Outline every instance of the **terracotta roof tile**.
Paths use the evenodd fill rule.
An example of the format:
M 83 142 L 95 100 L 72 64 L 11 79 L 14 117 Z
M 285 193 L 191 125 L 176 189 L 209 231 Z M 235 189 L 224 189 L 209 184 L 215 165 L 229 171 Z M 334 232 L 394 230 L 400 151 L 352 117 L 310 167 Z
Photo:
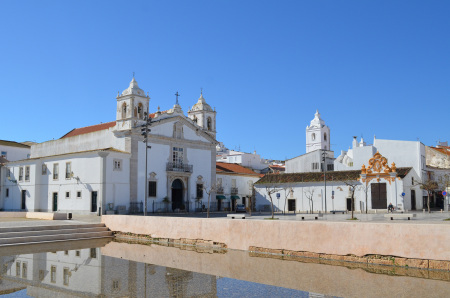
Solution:
M 324 179 L 323 172 L 308 172 L 306 173 L 294 173 L 272 174 L 267 174 L 255 184 L 276 183 L 289 183 L 312 182 L 323 182 Z M 327 181 L 337 181 L 352 180 L 356 180 L 360 177 L 361 171 L 359 170 L 353 170 L 349 171 L 335 171 L 327 172 L 326 179 L 327 177 Z M 409 172 L 413 168 L 409 167 L 405 167 L 401 168 L 397 168 L 397 173 L 400 178 L 404 178 Z
M 241 174 L 260 175 L 250 169 L 234 163 L 230 163 L 216 162 L 216 172 L 219 173 L 223 172 L 224 173 L 232 173 Z
M 444 146 L 440 146 L 442 147 L 429 147 L 431 148 L 438 151 L 442 153 L 450 156 L 450 147 Z
M 84 134 L 103 130 L 108 129 L 115 126 L 116 122 L 112 120 L 112 122 L 103 123 L 91 126 L 90 126 L 79 128 L 74 129 L 69 132 L 63 136 L 62 135 L 61 139 L 64 138 L 71 137 Z

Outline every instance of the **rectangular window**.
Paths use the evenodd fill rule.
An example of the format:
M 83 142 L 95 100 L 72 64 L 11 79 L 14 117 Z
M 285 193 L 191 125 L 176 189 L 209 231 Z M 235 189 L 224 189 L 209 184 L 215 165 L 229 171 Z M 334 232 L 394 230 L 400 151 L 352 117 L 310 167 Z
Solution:
M 6 159 L 7 159 L 7 152 L 5 151 L 1 151 L 1 156 Z
M 77 191 L 77 199 L 81 199 L 81 191 Z
M 53 166 L 53 180 L 58 180 L 59 178 L 59 165 L 58 163 L 54 163 Z
M 69 268 L 65 267 L 63 269 L 63 284 L 67 286 L 68 284 L 69 286 Z
M 19 170 L 19 181 L 23 181 L 23 173 L 24 171 L 23 167 L 20 167 Z
M 53 165 L 53 180 L 58 180 L 59 178 L 59 165 L 60 164 L 56 163 L 54 164 Z
M 231 187 L 236 188 L 236 179 L 232 179 L 231 182 L 232 182 L 231 185 L 232 183 Z
M 56 266 L 51 266 L 51 281 L 52 283 L 56 283 Z
M 47 167 L 44 163 L 42 166 L 42 175 L 46 175 L 47 173 Z
M 6 168 L 6 178 L 9 178 L 7 179 L 11 178 L 11 172 L 10 168 Z
M 71 166 L 71 162 L 66 162 L 65 174 L 65 178 L 68 179 L 70 179 L 72 176 Z
M 120 282 L 116 280 L 114 281 L 113 282 L 112 286 L 113 290 L 117 290 L 116 291 L 120 289 L 119 283 Z
M 311 168 L 312 170 L 316 170 L 319 169 L 319 163 L 316 162 L 311 164 Z
M 20 277 L 21 267 L 21 263 L 22 262 L 18 261 L 16 263 L 16 276 L 19 277 Z
M 66 192 L 66 197 L 65 195 L 66 199 L 70 199 L 70 192 Z
M 203 184 L 197 184 L 196 191 L 196 197 L 199 199 L 203 198 Z
M 64 250 L 64 255 L 68 255 L 69 253 L 69 251 L 67 249 L 65 252 Z
M 327 164 L 327 171 L 334 171 L 334 164 Z
M 25 169 L 25 181 L 30 181 L 30 166 L 26 166 Z
M 122 160 L 116 159 L 114 159 L 113 164 L 113 170 L 117 171 L 121 171 L 122 167 Z
M 155 181 L 149 181 L 148 184 L 148 196 L 151 197 L 156 197 L 157 193 L 157 182 Z
M 174 165 L 182 165 L 183 163 L 183 148 L 175 147 L 173 147 L 173 160 Z
M 76 250 L 76 257 L 80 257 L 80 250 Z
M 9 197 L 9 188 L 6 188 L 5 193 L 5 197 Z
M 27 262 L 23 262 L 22 267 L 22 278 L 25 278 L 26 280 L 27 276 L 27 268 L 28 270 L 27 266 Z

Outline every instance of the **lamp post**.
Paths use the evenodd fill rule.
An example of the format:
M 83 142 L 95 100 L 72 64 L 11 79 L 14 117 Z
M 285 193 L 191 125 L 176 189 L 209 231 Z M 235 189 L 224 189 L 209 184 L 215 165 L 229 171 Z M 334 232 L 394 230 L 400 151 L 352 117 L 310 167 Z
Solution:
M 148 151 L 151 147 L 152 146 L 148 146 L 148 133 L 152 130 L 148 129 L 151 124 L 151 118 L 148 112 L 149 110 L 147 106 L 147 112 L 144 113 L 144 119 L 145 123 L 141 126 L 141 133 L 144 137 L 143 143 L 144 141 L 145 145 L 145 171 L 144 176 L 145 180 L 144 211 L 144 216 L 148 215 L 147 214 L 147 209 L 148 189 L 147 173 L 148 169 Z
M 326 190 L 326 152 L 324 149 L 322 152 L 323 172 L 324 170 L 324 192 L 325 210 L 325 215 L 327 212 L 327 207 Z

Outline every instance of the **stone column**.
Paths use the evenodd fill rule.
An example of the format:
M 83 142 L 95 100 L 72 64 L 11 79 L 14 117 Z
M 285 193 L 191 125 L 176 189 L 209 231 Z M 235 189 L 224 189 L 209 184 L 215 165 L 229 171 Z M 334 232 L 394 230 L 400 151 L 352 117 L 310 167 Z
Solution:
M 109 152 L 101 151 L 97 154 L 101 157 L 100 176 L 100 192 L 98 197 L 100 200 L 99 205 L 101 209 L 101 215 L 105 214 L 106 196 L 106 169 L 107 165 L 106 162 L 106 158 L 109 154 Z

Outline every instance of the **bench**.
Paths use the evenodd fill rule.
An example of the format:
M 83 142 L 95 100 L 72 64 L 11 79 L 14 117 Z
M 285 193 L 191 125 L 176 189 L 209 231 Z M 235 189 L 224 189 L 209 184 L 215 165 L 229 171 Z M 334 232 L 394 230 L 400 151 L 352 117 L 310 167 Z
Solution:
M 416 214 L 400 213 L 392 213 L 390 214 L 385 214 L 384 217 L 386 218 L 390 218 L 392 221 L 395 217 L 395 219 L 403 218 L 407 218 L 409 220 L 414 217 L 416 217 Z
M 296 217 L 301 217 L 301 220 L 309 219 L 313 219 L 317 220 L 319 217 L 323 217 L 323 214 L 321 213 L 317 214 L 296 214 Z
M 236 218 L 244 219 L 246 218 L 246 214 L 239 214 L 235 213 L 237 214 L 227 214 L 227 218 L 235 219 Z
M 333 211 L 329 211 L 333 214 L 340 213 L 344 214 L 348 212 L 345 210 L 331 210 Z

